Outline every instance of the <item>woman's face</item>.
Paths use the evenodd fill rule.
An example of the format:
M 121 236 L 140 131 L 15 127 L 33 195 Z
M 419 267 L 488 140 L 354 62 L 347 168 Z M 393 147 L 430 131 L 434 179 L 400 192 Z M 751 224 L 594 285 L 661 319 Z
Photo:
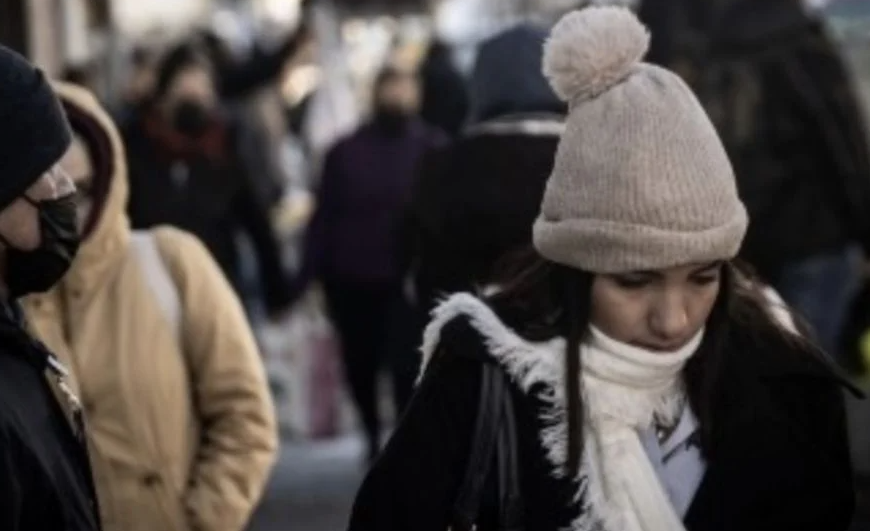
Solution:
M 592 290 L 591 322 L 608 336 L 618 341 L 653 351 L 667 352 L 677 350 L 691 340 L 707 321 L 719 292 L 722 266 L 721 262 L 681 266 L 652 271 L 642 271 L 620 274 L 602 274 L 595 277 Z

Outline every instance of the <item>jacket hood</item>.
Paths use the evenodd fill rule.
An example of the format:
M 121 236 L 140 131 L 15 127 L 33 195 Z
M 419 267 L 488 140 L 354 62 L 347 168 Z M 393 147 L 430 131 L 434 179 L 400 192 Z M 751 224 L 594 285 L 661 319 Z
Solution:
M 470 124 L 477 123 L 505 115 L 521 113 L 548 113 L 565 114 L 566 106 L 555 94 L 542 72 L 542 53 L 547 34 L 546 30 L 530 24 L 521 24 L 498 34 L 483 43 L 478 53 L 470 84 L 471 104 Z
M 91 282 L 90 277 L 100 278 L 105 271 L 99 264 L 111 262 L 110 258 L 124 249 L 129 238 L 129 223 L 126 213 L 128 194 L 128 181 L 126 157 L 119 132 L 113 121 L 94 96 L 87 89 L 67 83 L 54 82 L 53 86 L 67 114 L 74 133 L 82 138 L 88 150 L 94 166 L 93 187 L 94 205 L 90 220 L 85 226 L 85 236 L 78 255 L 66 280 Z

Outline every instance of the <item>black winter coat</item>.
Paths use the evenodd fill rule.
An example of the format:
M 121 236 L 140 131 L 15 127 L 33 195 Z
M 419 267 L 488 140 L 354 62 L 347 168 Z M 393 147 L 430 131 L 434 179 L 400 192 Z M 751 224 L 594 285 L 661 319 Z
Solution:
M 531 228 L 539 211 L 546 181 L 550 175 L 562 125 L 562 117 L 555 115 L 517 114 L 478 124 L 449 146 L 430 152 L 424 160 L 413 194 L 409 223 L 408 246 L 419 302 L 426 311 L 444 294 L 472 290 L 477 286 L 492 282 L 501 258 L 512 251 L 528 246 L 532 239 Z
M 841 382 L 823 362 L 781 340 L 765 341 L 732 329 L 729 344 L 733 345 L 722 373 L 720 391 L 713 407 L 714 428 L 711 446 L 703 449 L 707 459 L 706 474 L 684 521 L 687 531 L 728 531 L 758 529 L 769 531 L 845 531 L 851 522 L 854 500 Z M 439 346 L 414 399 L 384 453 L 369 474 L 359 492 L 349 526 L 350 531 L 443 531 L 448 528 L 452 506 L 468 463 L 483 363 L 498 363 L 514 380 L 513 392 L 520 450 L 520 478 L 525 510 L 525 529 L 532 531 L 568 530 L 581 509 L 571 501 L 576 485 L 571 481 L 555 478 L 540 437 L 553 385 L 545 379 L 518 378 L 504 355 L 484 348 L 483 336 L 489 346 L 516 346 L 503 341 L 504 326 L 481 326 L 479 317 L 460 312 L 441 329 Z M 484 531 L 496 530 L 493 489 L 487 489 L 488 497 L 477 528 Z
M 853 243 L 870 251 L 870 155 L 863 116 L 851 76 L 833 38 L 827 32 L 821 21 L 808 14 L 799 1 L 787 0 L 708 0 L 703 2 L 644 0 L 641 16 L 653 31 L 653 52 L 648 60 L 675 69 L 686 77 L 710 115 L 734 165 L 739 192 L 752 220 L 740 256 L 753 265 L 768 282 L 776 284 L 783 266 L 808 257 L 840 250 Z
M 73 419 L 67 417 L 50 388 L 47 377 L 53 371 L 52 356 L 42 345 L 31 339 L 19 324 L 3 309 L 0 318 L 0 528 L 4 531 L 95 531 L 100 530 L 98 512 L 88 457 L 81 434 L 81 424 L 74 429 Z

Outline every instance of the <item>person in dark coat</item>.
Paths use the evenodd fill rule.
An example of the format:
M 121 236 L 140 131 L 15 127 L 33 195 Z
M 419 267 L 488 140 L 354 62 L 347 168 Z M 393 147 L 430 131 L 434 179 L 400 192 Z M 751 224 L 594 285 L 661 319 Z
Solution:
M 66 383 L 67 371 L 56 358 L 27 332 L 17 300 L 25 295 L 50 289 L 67 271 L 78 249 L 79 242 L 73 181 L 57 166 L 71 145 L 71 132 L 60 106 L 43 74 L 18 55 L 0 45 L 0 231 L 0 246 L 3 266 L 0 270 L 0 529 L 7 531 L 96 531 L 100 529 L 95 493 L 85 442 L 81 407 Z
M 400 248 L 402 216 L 408 205 L 419 162 L 424 153 L 444 143 L 443 134 L 421 121 L 417 115 L 419 104 L 418 81 L 413 74 L 387 66 L 375 81 L 373 117 L 355 132 L 338 142 L 327 154 L 317 196 L 316 211 L 306 233 L 301 267 L 293 288 L 294 297 L 299 297 L 313 280 L 320 280 L 324 286 L 328 310 L 341 338 L 347 379 L 366 432 L 369 457 L 373 458 L 379 450 L 380 425 L 376 392 L 376 378 L 380 362 L 384 357 L 390 361 L 395 401 L 399 410 L 403 409 L 412 392 L 416 366 L 414 352 L 398 346 L 399 341 L 392 333 L 403 328 L 396 320 L 407 316 L 408 310 L 403 287 L 404 273 Z
M 450 47 L 445 43 L 437 39 L 431 43 L 420 69 L 420 74 L 422 90 L 421 117 L 429 124 L 440 129 L 451 137 L 458 135 L 466 121 L 468 110 L 468 94 L 465 80 L 455 65 L 451 56 Z
M 409 217 L 408 251 L 420 309 L 425 315 L 442 295 L 485 287 L 490 281 L 500 258 L 511 251 L 528 245 L 531 241 L 531 224 L 537 214 L 545 183 L 550 174 L 566 107 L 554 93 L 541 73 L 541 53 L 547 31 L 531 25 L 519 25 L 496 35 L 481 45 L 470 82 L 471 118 L 465 132 L 451 144 L 429 153 L 421 164 L 421 173 L 415 187 Z
M 250 171 L 251 164 L 244 158 L 242 149 L 243 125 L 220 107 L 210 62 L 195 46 L 181 45 L 167 54 L 158 68 L 155 97 L 147 112 L 123 127 L 130 181 L 129 216 L 133 229 L 147 229 L 161 224 L 177 226 L 194 234 L 206 245 L 236 289 L 240 293 L 240 260 L 236 234 L 242 232 L 249 237 L 256 254 L 265 305 L 269 314 L 278 315 L 288 307 L 290 294 L 277 236 L 271 223 L 268 208 Z
M 659 64 L 677 67 L 699 94 L 725 144 L 736 171 L 739 190 L 753 220 L 741 256 L 808 321 L 824 349 L 841 360 L 840 337 L 851 301 L 860 287 L 864 257 L 870 252 L 870 155 L 862 109 L 849 72 L 833 38 L 828 33 L 822 20 L 796 0 L 722 0 L 699 2 L 644 0 L 642 11 L 650 17 L 654 44 L 662 51 L 656 58 Z
M 470 516 L 474 528 L 595 531 L 847 530 L 855 507 L 842 390 L 847 385 L 813 342 L 805 337 L 775 293 L 743 274 L 732 264 L 749 224 L 725 150 L 695 96 L 675 73 L 643 62 L 649 35 L 630 10 L 614 7 L 590 7 L 566 16 L 555 26 L 544 53 L 544 69 L 555 90 L 571 107 L 533 231 L 533 248 L 515 262 L 487 298 L 456 293 L 435 309 L 423 343 L 425 368 L 419 388 L 395 434 L 358 493 L 348 528 L 352 531 L 436 531 L 471 528 L 460 516 Z M 489 475 L 475 475 L 471 485 L 482 487 L 479 510 L 472 515 L 456 501 L 468 470 L 482 470 L 473 457 L 484 440 L 475 438 L 478 428 L 493 423 L 515 425 L 515 445 L 498 438 Z M 513 407 L 477 423 L 483 371 L 488 364 L 504 376 Z M 516 474 L 517 497 L 507 497 L 509 483 L 499 471 Z

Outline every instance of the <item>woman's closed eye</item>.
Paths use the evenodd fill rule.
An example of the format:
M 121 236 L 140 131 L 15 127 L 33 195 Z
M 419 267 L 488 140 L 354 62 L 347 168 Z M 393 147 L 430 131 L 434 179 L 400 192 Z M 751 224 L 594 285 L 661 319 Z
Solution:
M 627 289 L 640 289 L 652 284 L 655 279 L 652 275 L 641 273 L 632 273 L 626 274 L 614 275 L 611 277 L 616 284 L 622 288 Z
M 700 286 L 706 286 L 718 282 L 721 277 L 722 263 L 717 262 L 693 273 L 690 278 L 692 282 Z

